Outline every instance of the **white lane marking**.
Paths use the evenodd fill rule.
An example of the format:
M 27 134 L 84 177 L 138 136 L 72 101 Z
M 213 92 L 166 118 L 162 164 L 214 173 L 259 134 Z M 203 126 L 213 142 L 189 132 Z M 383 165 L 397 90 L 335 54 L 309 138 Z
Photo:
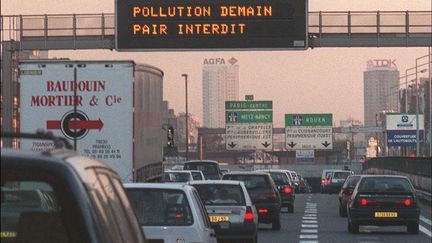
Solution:
M 301 234 L 300 237 L 300 239 L 318 239 L 318 235 L 305 235 Z
M 420 220 L 424 222 L 429 225 L 432 225 L 432 224 L 431 220 L 428 219 L 423 216 L 420 216 Z
M 304 217 L 301 219 L 306 220 L 317 220 L 317 217 Z
M 318 225 L 316 224 L 301 224 L 301 227 L 304 228 L 318 228 Z
M 315 217 L 318 215 L 315 213 L 311 213 L 313 214 L 304 214 L 304 216 L 309 217 Z
M 301 229 L 301 233 L 318 233 L 318 230 L 316 229 Z
M 419 230 L 428 236 L 432 238 L 432 232 L 427 229 L 421 225 L 419 225 Z
M 302 223 L 309 224 L 307 223 L 312 224 L 317 224 L 317 220 L 303 220 Z
M 315 213 L 316 215 L 317 211 L 315 211 L 305 210 L 305 214 L 311 214 Z
M 308 240 L 303 240 L 299 241 L 299 243 L 318 243 L 318 241 Z

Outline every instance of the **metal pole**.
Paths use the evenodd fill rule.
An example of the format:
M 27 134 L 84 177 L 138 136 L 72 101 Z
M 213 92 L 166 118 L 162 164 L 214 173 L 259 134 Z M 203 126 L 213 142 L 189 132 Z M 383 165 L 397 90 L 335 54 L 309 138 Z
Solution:
M 14 83 L 12 79 L 13 65 L 13 56 L 16 51 L 15 47 L 16 43 L 13 41 L 6 41 L 1 44 L 3 49 L 1 55 L 2 59 L 1 76 L 2 87 L 1 92 L 3 99 L 1 110 L 2 121 L 1 132 L 14 132 L 13 125 L 13 113 L 14 87 Z M 3 138 L 3 147 L 12 147 L 12 138 Z
M 428 99 L 429 105 L 429 156 L 432 157 L 432 64 L 431 55 L 432 55 L 431 51 L 431 47 L 429 45 L 428 50 L 428 54 L 429 72 L 429 101 Z
M 188 151 L 189 153 L 188 138 L 189 133 L 188 124 L 188 83 L 187 85 L 188 78 L 188 74 L 182 74 L 182 75 L 185 79 L 185 108 L 186 112 L 185 117 L 185 124 L 186 128 L 185 131 L 186 135 L 185 139 L 186 153 L 185 158 L 186 156 L 186 160 L 188 160 Z
M 416 157 L 419 157 L 420 155 L 420 150 L 419 131 L 419 95 L 418 76 L 418 65 L 417 63 L 418 59 L 416 59 L 416 64 L 415 73 L 416 71 L 415 77 L 416 95 Z
M 405 113 L 408 113 L 408 69 L 406 69 L 405 74 Z

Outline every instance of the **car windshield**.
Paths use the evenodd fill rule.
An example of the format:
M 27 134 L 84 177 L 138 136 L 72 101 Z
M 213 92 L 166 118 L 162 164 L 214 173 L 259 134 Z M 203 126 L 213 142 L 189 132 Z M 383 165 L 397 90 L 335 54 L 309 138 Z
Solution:
M 198 162 L 194 162 L 192 163 L 185 163 L 184 168 L 186 170 L 198 170 L 202 171 L 205 176 L 212 175 L 218 175 L 218 165 L 214 163 L 207 163 L 203 162 L 203 163 Z
M 266 190 L 268 191 L 271 187 L 271 185 L 267 177 L 263 175 L 237 175 L 233 174 L 235 175 L 228 175 L 223 178 L 225 179 L 243 181 L 248 191 L 261 191 Z
M 184 192 L 180 190 L 165 189 L 150 189 L 138 188 L 134 189 L 130 188 L 126 188 L 126 192 L 140 224 L 143 226 L 172 226 L 191 225 L 193 221 L 192 213 L 188 201 Z
M 213 184 L 197 184 L 193 185 L 197 190 L 202 200 L 205 205 L 245 205 L 245 201 L 242 189 L 240 185 Z
M 273 180 L 276 185 L 289 185 L 290 183 L 288 178 L 286 174 L 287 173 L 277 172 L 270 172 L 270 174 Z
M 190 173 L 182 172 L 164 172 L 164 181 L 167 182 L 186 182 L 192 180 L 192 177 Z
M 336 179 L 345 179 L 350 175 L 352 174 L 349 172 L 334 172 L 333 177 L 331 178 Z
M 381 177 L 377 177 L 379 178 L 364 178 L 360 183 L 358 189 L 359 193 L 370 192 L 386 192 L 390 193 L 395 192 L 408 193 L 412 192 L 412 187 L 407 179 L 401 178 Z
M 193 180 L 203 180 L 202 175 L 201 173 L 196 171 L 192 171 L 191 173 L 192 173 Z
M 352 177 L 348 177 L 345 183 L 344 187 L 354 188 L 358 182 L 360 178 L 360 176 L 350 176 Z

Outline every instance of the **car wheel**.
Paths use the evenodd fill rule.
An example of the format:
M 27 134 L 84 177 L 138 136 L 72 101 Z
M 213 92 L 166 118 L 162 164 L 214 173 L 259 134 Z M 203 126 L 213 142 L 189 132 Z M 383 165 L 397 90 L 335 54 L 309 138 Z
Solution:
M 339 204 L 339 216 L 342 217 L 347 217 L 347 213 L 346 212 L 342 206 L 343 205 Z
M 348 219 L 347 224 L 347 228 L 348 232 L 352 233 L 352 226 L 350 222 L 349 221 Z
M 289 213 L 293 213 L 294 211 L 294 204 L 293 206 L 292 204 L 287 207 Z
M 359 224 L 354 222 L 351 222 L 351 227 L 352 231 L 350 231 L 354 234 L 360 233 L 359 232 Z
M 419 224 L 417 223 L 412 223 L 414 224 L 409 224 L 407 225 L 407 229 L 408 233 L 413 234 L 418 234 L 419 232 Z
M 280 230 L 281 226 L 280 220 L 280 216 L 278 214 L 277 217 L 274 218 L 272 224 L 272 230 Z

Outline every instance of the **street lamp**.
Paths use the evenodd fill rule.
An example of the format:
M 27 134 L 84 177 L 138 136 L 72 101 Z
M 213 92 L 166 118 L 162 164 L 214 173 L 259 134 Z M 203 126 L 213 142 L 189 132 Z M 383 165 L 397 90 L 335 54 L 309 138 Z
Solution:
M 183 74 L 180 76 L 184 77 L 185 81 L 185 106 L 186 114 L 185 114 L 186 136 L 185 140 L 186 152 L 185 156 L 186 158 L 186 162 L 188 159 L 189 146 L 188 143 L 188 137 L 189 133 L 188 128 L 188 87 L 187 83 L 188 79 L 188 74 Z
M 419 157 L 420 155 L 420 137 L 419 124 L 419 94 L 418 75 L 418 66 L 419 68 L 418 61 L 423 58 L 427 57 L 431 56 L 429 54 L 418 58 L 416 58 L 416 65 L 415 69 L 416 71 L 415 76 L 416 84 L 415 82 L 416 88 L 416 157 Z M 428 70 L 426 69 L 424 69 L 419 71 L 422 73 L 423 73 Z M 423 64 L 419 66 L 422 66 L 426 64 Z M 427 63 L 428 65 L 430 64 L 428 63 Z

